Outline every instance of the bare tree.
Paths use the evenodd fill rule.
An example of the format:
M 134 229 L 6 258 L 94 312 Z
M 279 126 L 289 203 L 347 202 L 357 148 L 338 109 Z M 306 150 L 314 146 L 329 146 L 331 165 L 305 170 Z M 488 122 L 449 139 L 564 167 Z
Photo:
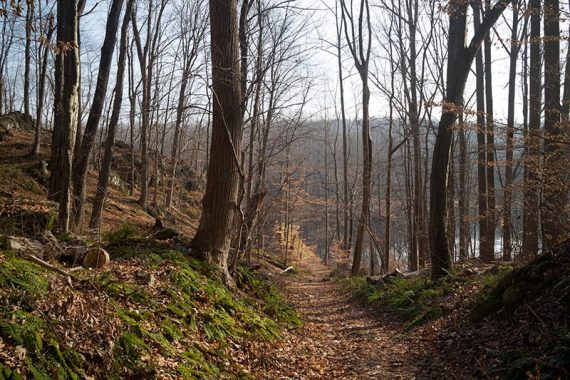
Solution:
M 119 54 L 117 62 L 117 70 L 115 87 L 113 108 L 107 131 L 105 142 L 105 149 L 103 158 L 99 172 L 98 183 L 89 224 L 90 228 L 97 228 L 100 224 L 100 220 L 107 192 L 108 184 L 111 172 L 111 162 L 112 162 L 116 131 L 120 114 L 123 96 L 123 86 L 126 63 L 126 55 L 128 40 L 128 33 L 134 0 L 127 0 L 126 10 L 123 18 L 120 36 Z
M 432 262 L 432 277 L 437 278 L 442 277 L 451 266 L 451 258 L 447 241 L 447 228 L 446 224 L 447 208 L 447 182 L 452 133 L 451 127 L 454 123 L 463 104 L 463 93 L 472 62 L 485 36 L 500 16 L 508 4 L 508 0 L 499 0 L 485 16 L 480 25 L 476 30 L 470 42 L 466 45 L 467 3 L 453 0 L 449 3 L 450 9 L 450 20 L 448 38 L 448 50 L 447 87 L 443 107 L 442 115 L 438 126 L 436 140 L 433 152 L 430 182 L 430 254 Z
M 105 102 L 110 73 L 120 20 L 120 16 L 124 0 L 113 0 L 108 16 L 106 26 L 105 37 L 101 51 L 101 56 L 97 78 L 97 82 L 89 115 L 83 136 L 81 140 L 81 144 L 74 159 L 72 182 L 73 180 L 74 202 L 74 224 L 77 229 L 81 225 L 84 217 L 84 208 L 86 193 L 86 182 L 90 159 Z
M 341 0 L 342 12 L 342 18 L 346 41 L 362 83 L 362 142 L 363 146 L 362 197 L 362 205 L 360 219 L 358 225 L 354 251 L 354 258 L 352 268 L 352 274 L 355 275 L 359 273 L 361 264 L 364 240 L 365 225 L 369 225 L 370 213 L 371 183 L 372 155 L 372 144 L 370 134 L 370 122 L 369 111 L 370 91 L 368 82 L 372 35 L 370 19 L 370 8 L 368 0 L 361 0 L 357 17 L 355 17 L 351 2 L 348 6 L 345 0 Z

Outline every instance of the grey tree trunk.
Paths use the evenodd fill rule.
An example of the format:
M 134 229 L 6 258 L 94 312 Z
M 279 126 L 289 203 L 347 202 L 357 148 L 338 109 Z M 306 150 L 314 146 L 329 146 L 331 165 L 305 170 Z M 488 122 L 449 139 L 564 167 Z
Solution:
M 57 5 L 57 39 L 67 47 L 57 52 L 56 71 L 55 117 L 54 132 L 52 136 L 52 154 L 50 164 L 51 173 L 49 190 L 50 198 L 59 201 L 59 221 L 63 232 L 69 232 L 71 221 L 72 193 L 72 184 L 71 177 L 75 136 L 78 122 L 78 105 L 79 61 L 77 0 L 58 0 Z
M 90 220 L 89 224 L 90 228 L 98 228 L 100 225 L 100 220 L 107 192 L 109 180 L 111 172 L 111 165 L 115 140 L 116 130 L 120 114 L 123 97 L 123 86 L 126 61 L 126 56 L 128 33 L 129 26 L 134 0 L 127 0 L 126 10 L 123 19 L 120 36 L 119 54 L 117 64 L 117 72 L 113 108 L 105 142 L 105 150 L 99 173 L 97 188 Z
M 74 157 L 73 174 L 72 179 L 73 183 L 74 207 L 74 224 L 76 228 L 80 227 L 83 221 L 86 192 L 86 181 L 91 155 L 105 102 L 110 73 L 120 20 L 120 16 L 124 0 L 113 0 L 108 16 L 106 25 L 105 38 L 102 47 L 96 86 L 90 111 L 84 133 L 81 141 L 81 145 L 78 151 L 78 155 Z
M 560 94 L 560 19 L 559 0 L 544 0 L 544 63 L 545 67 L 544 100 L 544 127 L 545 133 L 544 148 L 545 154 L 543 170 L 544 189 L 541 214 L 542 218 L 544 248 L 548 249 L 560 242 L 567 232 L 568 198 L 568 186 L 566 179 L 568 160 L 568 152 L 563 130 L 560 124 L 561 109 Z

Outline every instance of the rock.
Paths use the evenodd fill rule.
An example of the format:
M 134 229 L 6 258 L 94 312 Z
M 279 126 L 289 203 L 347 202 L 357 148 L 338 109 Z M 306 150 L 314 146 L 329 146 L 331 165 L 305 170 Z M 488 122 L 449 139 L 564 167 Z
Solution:
M 110 255 L 106 250 L 96 247 L 92 247 L 94 248 L 89 249 L 83 261 L 83 266 L 87 268 L 95 268 L 100 269 L 109 264 L 110 260 Z
M 8 130 L 17 129 L 30 132 L 34 130 L 34 122 L 33 118 L 29 115 L 21 112 L 15 111 L 4 115 L 0 115 L 0 127 L 4 127 Z
M 383 278 L 383 276 L 367 276 L 366 280 L 367 284 L 374 286 L 378 286 L 383 285 L 385 284 Z
M 127 185 L 119 176 L 115 174 L 111 174 L 109 180 L 109 184 L 119 189 L 124 192 L 126 192 L 128 190 L 128 186 Z
M 4 249 L 13 251 L 19 253 L 26 253 L 35 255 L 43 259 L 44 247 L 39 241 L 22 237 L 6 236 L 2 236 L 3 245 Z
M 128 143 L 120 140 L 116 140 L 115 143 L 115 147 L 119 148 L 120 149 L 130 149 L 131 145 Z
M 65 250 L 61 244 L 51 231 L 46 230 L 37 236 L 37 240 L 44 245 L 44 256 L 51 258 L 58 258 L 63 255 Z
M 65 244 L 69 247 L 84 247 L 86 248 L 88 246 L 85 240 L 84 240 L 80 238 L 76 238 L 74 239 L 69 241 Z
M 135 279 L 136 282 L 142 285 L 146 285 L 150 286 L 154 285 L 155 281 L 155 277 L 152 273 L 148 273 L 143 271 L 136 271 L 134 275 Z
M 12 135 L 12 134 L 9 129 L 4 126 L 0 126 L 0 142 L 2 142 L 6 140 L 7 138 L 8 137 Z
M 59 260 L 64 263 L 69 265 L 74 266 L 79 263 L 83 263 L 87 254 L 89 250 L 86 246 L 74 245 L 76 246 L 68 246 L 65 248 L 65 252 L 61 255 Z
M 185 188 L 186 190 L 191 192 L 196 191 L 198 191 L 202 189 L 203 185 L 202 181 L 198 179 L 189 179 L 191 180 L 187 180 L 185 184 Z
M 25 170 L 26 172 L 32 176 L 39 183 L 47 187 L 49 183 L 50 171 L 49 173 L 47 161 L 39 161 Z

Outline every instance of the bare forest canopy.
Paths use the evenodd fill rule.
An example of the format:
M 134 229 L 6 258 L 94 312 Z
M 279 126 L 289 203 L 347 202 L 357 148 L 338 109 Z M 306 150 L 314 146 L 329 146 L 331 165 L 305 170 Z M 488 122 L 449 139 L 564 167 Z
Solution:
M 570 5 L 554 0 L 15 0 L 0 2 L 0 379 L 43 378 L 297 378 L 301 379 L 414 378 L 570 378 L 568 313 L 570 306 Z
M 484 262 L 526 260 L 568 237 L 568 125 L 570 93 L 567 5 L 553 0 L 465 2 L 363 0 L 359 1 L 234 0 L 223 6 L 205 0 L 101 1 L 61 1 L 2 2 L 0 45 L 0 109 L 5 130 L 12 128 L 14 111 L 31 116 L 36 137 L 31 154 L 41 154 L 43 147 L 50 144 L 48 197 L 59 206 L 59 223 L 64 231 L 99 227 L 110 178 L 119 171 L 129 193 L 143 206 L 163 214 L 180 206 L 180 187 L 205 190 L 203 215 L 194 244 L 197 251 L 218 250 L 246 255 L 275 239 L 275 229 L 283 228 L 288 242 L 292 228 L 325 259 L 351 265 L 353 274 L 386 272 L 395 268 L 414 272 L 431 265 L 434 278 L 442 275 L 457 261 L 477 257 Z M 225 236 L 220 247 L 204 247 L 204 241 L 219 234 Z M 99 173 L 94 195 L 87 184 L 91 170 Z M 125 149 L 121 162 L 114 154 L 119 146 Z M 222 220 L 221 225 L 205 227 L 210 219 Z

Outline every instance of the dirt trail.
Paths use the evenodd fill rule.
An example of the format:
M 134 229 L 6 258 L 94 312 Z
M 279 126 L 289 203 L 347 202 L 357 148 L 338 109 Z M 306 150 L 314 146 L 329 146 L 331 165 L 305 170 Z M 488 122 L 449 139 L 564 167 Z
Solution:
M 318 257 L 311 255 L 294 264 L 301 274 L 294 275 L 280 275 L 278 280 L 286 296 L 302 314 L 304 327 L 289 334 L 283 342 L 263 355 L 265 370 L 262 376 L 268 379 L 415 379 L 416 369 L 406 360 L 410 355 L 407 340 L 398 324 L 375 315 L 371 309 L 352 299 L 350 293 L 339 283 L 326 279 L 331 269 L 323 264 Z

